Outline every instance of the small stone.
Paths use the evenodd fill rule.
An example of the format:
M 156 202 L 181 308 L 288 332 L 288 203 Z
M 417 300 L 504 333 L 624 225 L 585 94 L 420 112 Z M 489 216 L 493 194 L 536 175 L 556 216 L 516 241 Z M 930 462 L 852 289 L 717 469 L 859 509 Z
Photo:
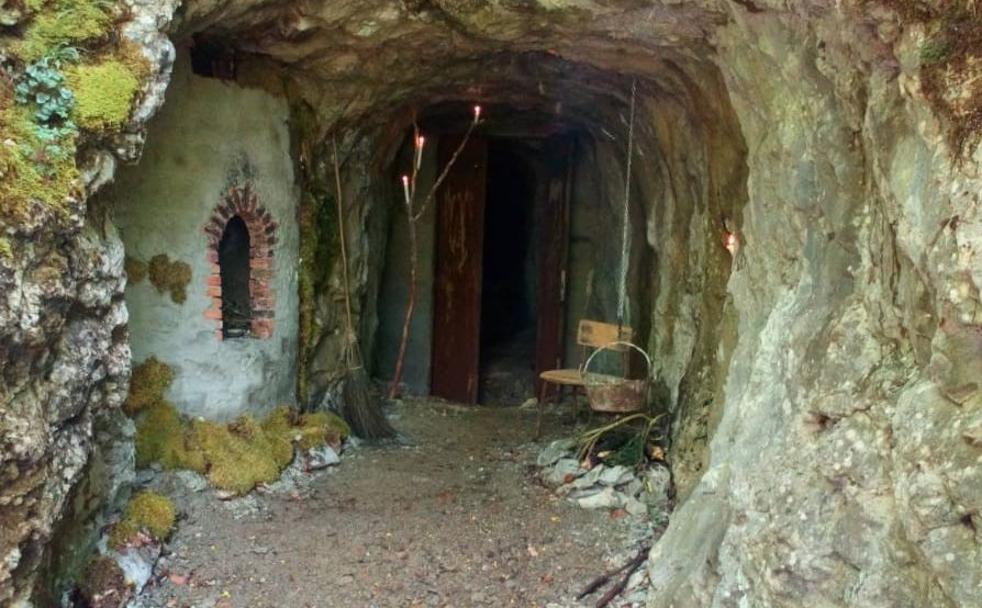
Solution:
M 553 486 L 561 486 L 568 483 L 568 476 L 578 477 L 584 473 L 576 459 L 568 458 L 564 458 L 555 463 L 555 466 L 549 471 L 545 477 L 545 481 Z
M 599 475 L 598 481 L 602 484 L 608 486 L 616 486 L 627 483 L 633 479 L 633 474 L 629 468 L 621 465 L 618 465 L 613 467 L 607 468 Z
M 555 463 L 572 451 L 576 444 L 575 439 L 561 439 L 552 442 L 539 453 L 537 460 L 537 466 L 542 467 L 550 466 Z
M 591 496 L 584 497 L 577 500 L 577 502 L 582 508 L 591 509 L 607 509 L 622 508 L 626 501 L 625 497 L 619 493 L 612 487 L 605 487 L 603 490 Z

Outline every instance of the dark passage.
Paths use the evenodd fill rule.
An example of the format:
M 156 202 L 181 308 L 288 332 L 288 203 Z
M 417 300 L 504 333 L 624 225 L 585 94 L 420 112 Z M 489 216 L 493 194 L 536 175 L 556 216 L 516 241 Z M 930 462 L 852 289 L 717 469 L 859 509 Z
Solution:
M 250 281 L 250 238 L 247 226 L 239 216 L 234 216 L 228 221 L 219 245 L 219 262 L 221 274 L 223 334 L 226 338 L 243 337 L 249 333 L 251 313 L 249 285 Z
M 534 225 L 534 177 L 531 170 L 509 142 L 492 140 L 489 144 L 485 221 L 481 333 L 481 374 L 480 401 L 488 405 L 517 405 L 533 394 L 535 340 L 535 264 L 532 244 Z

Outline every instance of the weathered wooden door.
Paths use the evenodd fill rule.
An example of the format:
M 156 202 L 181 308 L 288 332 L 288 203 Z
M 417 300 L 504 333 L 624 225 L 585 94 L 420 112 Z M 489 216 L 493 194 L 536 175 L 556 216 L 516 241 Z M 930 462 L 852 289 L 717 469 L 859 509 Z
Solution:
M 480 371 L 480 340 L 484 227 L 487 157 L 487 142 L 481 138 L 471 137 L 436 194 L 437 229 L 435 253 L 434 304 L 432 374 L 431 392 L 435 396 L 463 403 L 477 403 Z M 441 137 L 438 154 L 440 171 L 446 166 L 461 140 L 459 136 Z
M 537 201 L 536 220 L 538 273 L 537 282 L 536 395 L 541 395 L 541 381 L 537 378 L 541 372 L 562 367 L 565 326 L 565 307 L 567 291 L 567 271 L 570 213 L 569 204 L 572 186 L 573 164 L 573 141 L 566 137 L 557 137 L 548 141 L 544 148 L 544 155 L 548 170 L 546 195 Z

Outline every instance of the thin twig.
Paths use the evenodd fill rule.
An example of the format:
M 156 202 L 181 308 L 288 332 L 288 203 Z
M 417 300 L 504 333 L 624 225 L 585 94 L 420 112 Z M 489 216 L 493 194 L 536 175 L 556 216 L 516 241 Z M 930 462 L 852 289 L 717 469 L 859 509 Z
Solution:
M 412 218 L 415 222 L 424 215 L 435 194 L 447 176 L 465 147 L 474 129 L 479 124 L 480 120 L 477 117 L 471 122 L 460 143 L 437 179 L 431 186 L 427 195 L 419 207 L 419 212 Z

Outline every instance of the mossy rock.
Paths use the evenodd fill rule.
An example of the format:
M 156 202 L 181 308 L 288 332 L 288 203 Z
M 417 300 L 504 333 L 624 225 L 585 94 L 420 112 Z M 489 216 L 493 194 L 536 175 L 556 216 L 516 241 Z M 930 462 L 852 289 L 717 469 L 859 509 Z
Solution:
M 133 369 L 129 393 L 123 404 L 123 410 L 131 416 L 163 402 L 165 393 L 173 381 L 173 371 L 168 365 L 151 356 Z
M 53 213 L 55 218 L 63 217 L 68 208 L 68 201 L 79 198 L 82 193 L 78 170 L 74 162 L 75 148 L 75 138 L 60 143 L 65 150 L 63 154 L 53 157 L 38 153 L 43 147 L 36 134 L 30 110 L 23 106 L 11 105 L 0 110 L 0 202 L 0 218 L 14 225 L 27 222 L 37 216 L 37 204 Z
M 238 494 L 246 494 L 261 483 L 269 483 L 279 478 L 282 468 L 274 458 L 267 440 L 254 421 L 241 419 L 235 423 L 238 430 L 234 433 L 230 426 L 204 421 L 196 421 L 192 423 L 192 432 L 197 443 L 204 452 L 208 465 L 207 478 L 217 488 Z M 243 432 L 242 428 L 248 426 L 250 432 Z
M 135 443 L 136 459 L 137 466 L 142 468 L 157 463 L 168 470 L 185 469 L 205 474 L 208 464 L 207 457 L 195 435 L 189 432 L 189 426 L 170 403 L 162 402 L 145 411 L 139 418 Z
M 303 415 L 297 428 L 300 447 L 305 450 L 323 445 L 337 446 L 346 438 L 350 436 L 350 428 L 345 421 L 335 414 L 328 412 L 316 412 Z
M 275 408 L 261 423 L 251 416 L 243 416 L 228 424 L 202 420 L 185 421 L 171 404 L 162 401 L 142 411 L 138 418 L 136 442 L 137 466 L 144 467 L 156 462 L 167 469 L 189 469 L 206 475 L 213 487 L 236 494 L 246 494 L 259 485 L 276 481 L 293 459 L 295 445 L 305 450 L 327 444 L 336 446 L 351 434 L 348 426 L 335 414 L 320 412 L 301 416 L 298 424 L 293 424 L 293 416 L 288 407 Z
M 75 95 L 76 103 L 74 113 L 75 121 L 80 127 L 94 131 L 102 131 L 121 127 L 129 118 L 133 103 L 141 87 L 140 80 L 130 67 L 115 59 L 109 59 L 98 63 L 73 66 L 67 72 L 67 79 Z
M 169 292 L 173 303 L 182 304 L 186 301 L 186 287 L 190 283 L 192 276 L 191 268 L 187 263 L 179 261 L 171 261 L 166 254 L 159 254 L 150 259 L 148 270 L 148 275 L 151 282 L 161 294 Z
M 149 491 L 144 491 L 133 496 L 126 508 L 123 519 L 115 525 L 110 538 L 110 543 L 114 548 L 121 549 L 133 543 L 139 533 L 145 533 L 160 541 L 166 540 L 174 528 L 177 515 L 176 509 L 172 501 L 163 495 Z
M 35 15 L 25 30 L 23 38 L 14 47 L 14 51 L 24 60 L 33 61 L 42 57 L 54 49 L 64 46 L 81 46 L 108 38 L 116 21 L 115 9 L 116 3 L 110 0 L 26 0 L 26 8 Z

